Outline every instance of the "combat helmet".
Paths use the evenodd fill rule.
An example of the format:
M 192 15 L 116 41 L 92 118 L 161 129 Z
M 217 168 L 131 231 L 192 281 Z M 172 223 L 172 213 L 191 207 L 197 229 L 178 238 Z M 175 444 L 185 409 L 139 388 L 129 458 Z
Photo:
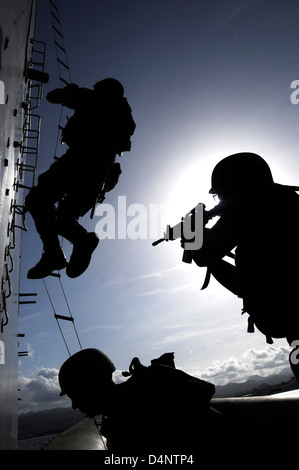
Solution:
M 211 182 L 212 186 L 209 193 L 225 197 L 230 197 L 244 190 L 265 188 L 274 183 L 271 171 L 268 165 L 264 159 L 255 153 L 244 152 L 231 155 L 221 160 L 215 167 L 212 173 Z
M 63 364 L 60 369 L 58 378 L 61 389 L 60 395 L 64 395 L 73 390 L 79 387 L 83 384 L 87 384 L 96 380 L 99 383 L 103 383 L 111 381 L 112 375 L 116 368 L 110 359 L 101 351 L 97 349 L 89 348 L 80 351 L 69 357 Z
M 113 78 L 106 78 L 104 79 L 99 81 L 94 84 L 94 91 L 98 94 L 102 94 L 106 96 L 111 96 L 120 98 L 123 97 L 124 93 L 124 89 L 122 84 L 117 80 Z

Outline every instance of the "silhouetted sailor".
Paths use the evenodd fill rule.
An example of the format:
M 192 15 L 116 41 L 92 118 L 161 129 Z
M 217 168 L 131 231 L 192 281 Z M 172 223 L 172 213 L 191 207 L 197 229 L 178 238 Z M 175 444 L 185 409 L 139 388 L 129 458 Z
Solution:
M 117 384 L 113 381 L 112 375 L 115 370 L 115 366 L 107 356 L 97 349 L 86 349 L 71 356 L 62 366 L 59 373 L 59 382 L 62 391 L 61 395 L 67 394 L 72 401 L 72 405 L 74 409 L 78 408 L 88 416 L 103 415 L 103 422 L 101 428 L 101 434 L 107 438 L 107 446 L 109 451 L 141 452 L 157 450 L 175 450 L 177 454 L 181 450 L 199 451 L 204 448 L 204 443 L 215 439 L 217 429 L 216 424 L 222 416 L 210 408 L 210 400 L 215 391 L 214 385 L 189 375 L 182 371 L 175 368 L 173 353 L 167 353 L 152 361 L 150 366 L 146 367 L 141 364 L 138 358 L 134 358 L 130 366 L 129 372 L 122 374 L 130 377 L 124 382 Z
M 290 345 L 299 338 L 299 291 L 298 287 L 299 251 L 299 197 L 296 193 L 297 187 L 285 186 L 274 182 L 270 168 L 264 159 L 254 153 L 239 153 L 227 157 L 220 161 L 213 170 L 211 194 L 217 194 L 220 200 L 220 218 L 211 229 L 205 228 L 202 249 L 192 252 L 193 259 L 199 267 L 207 266 L 209 272 L 224 286 L 243 300 L 244 311 L 249 314 L 248 331 L 253 333 L 254 325 L 266 336 L 269 343 L 273 343 L 272 338 L 286 338 Z M 223 258 L 235 248 L 235 266 Z M 299 377 L 296 364 L 290 359 L 290 365 L 298 381 Z M 295 358 L 294 349 L 289 357 Z
M 27 277 L 33 279 L 46 277 L 54 270 L 66 269 L 67 276 L 74 278 L 83 273 L 88 266 L 93 252 L 99 241 L 95 233 L 89 233 L 78 223 L 78 219 L 91 209 L 100 196 L 114 188 L 121 173 L 120 164 L 115 162 L 115 157 L 131 149 L 130 139 L 136 129 L 129 104 L 123 96 L 124 90 L 120 82 L 109 77 L 96 83 L 93 90 L 71 84 L 61 89 L 56 89 L 48 93 L 47 101 L 72 108 L 74 112 L 62 132 L 62 139 L 69 147 L 65 154 L 54 162 L 47 171 L 39 176 L 37 186 L 30 191 L 25 200 L 26 207 L 34 219 L 37 231 L 41 238 L 44 250 L 41 260 L 28 272 Z M 73 244 L 73 250 L 68 264 L 60 245 L 58 235 L 62 235 Z

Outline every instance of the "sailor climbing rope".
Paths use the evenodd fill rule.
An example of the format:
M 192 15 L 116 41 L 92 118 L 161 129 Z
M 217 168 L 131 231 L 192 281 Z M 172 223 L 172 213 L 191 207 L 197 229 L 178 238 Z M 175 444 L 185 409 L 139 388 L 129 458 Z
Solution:
M 66 106 L 75 111 L 62 132 L 62 139 L 69 147 L 66 153 L 52 164 L 48 170 L 39 176 L 37 185 L 30 191 L 25 200 L 26 207 L 32 216 L 43 244 L 43 253 L 40 261 L 26 273 L 29 279 L 37 279 L 44 278 L 56 270 L 66 269 L 66 273 L 71 279 L 80 276 L 88 267 L 93 253 L 99 241 L 95 233 L 86 231 L 84 227 L 78 223 L 78 219 L 92 209 L 97 201 L 102 202 L 105 193 L 114 188 L 121 173 L 120 164 L 115 162 L 115 158 L 131 148 L 131 138 L 136 126 L 132 116 L 132 111 L 124 95 L 123 86 L 117 79 L 107 78 L 96 83 L 92 89 L 82 88 L 74 83 L 48 93 L 47 98 L 49 102 Z M 69 261 L 67 261 L 60 245 L 58 235 L 63 236 L 73 244 L 73 250 Z

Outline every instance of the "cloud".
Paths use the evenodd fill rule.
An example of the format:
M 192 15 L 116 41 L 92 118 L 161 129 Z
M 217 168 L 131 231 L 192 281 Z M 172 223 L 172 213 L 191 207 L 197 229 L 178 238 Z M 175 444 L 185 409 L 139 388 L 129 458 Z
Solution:
M 187 283 L 183 285 L 161 289 L 155 289 L 141 293 L 137 294 L 134 295 L 137 297 L 146 296 L 159 295 L 157 294 L 169 295 L 174 294 L 178 292 L 182 292 L 187 291 L 194 289 L 198 289 L 198 285 L 192 282 L 193 283 Z
M 86 328 L 84 329 L 84 333 L 86 333 L 93 332 L 97 330 L 108 331 L 116 331 L 120 330 L 124 328 L 124 326 L 119 324 L 101 324 L 99 325 L 93 325 L 92 327 Z
M 26 357 L 34 358 L 35 354 L 35 352 L 31 344 L 29 343 L 28 343 L 23 347 L 22 347 L 26 352 L 27 353 Z M 21 365 L 22 364 L 21 355 L 19 358 L 19 365 Z
M 230 358 L 227 360 L 222 362 L 218 361 L 213 361 L 213 365 L 207 368 L 206 370 L 199 374 L 202 379 L 209 381 L 217 385 L 221 385 L 230 382 L 240 382 L 245 381 L 247 376 L 250 375 L 250 367 L 241 360 L 234 358 Z
M 54 368 L 40 368 L 32 379 L 24 376 L 19 377 L 19 384 L 21 399 L 19 406 L 19 412 L 24 413 L 61 407 L 71 407 L 71 400 L 66 396 L 59 397 L 61 391 L 58 380 L 58 369 Z M 113 380 L 118 384 L 128 380 L 122 375 L 122 371 L 116 370 L 113 375 Z
M 21 400 L 19 406 L 19 411 L 22 412 L 34 411 L 62 406 L 69 406 L 71 403 L 66 401 L 65 397 L 59 397 L 60 391 L 58 380 L 58 370 L 54 368 L 40 368 L 36 373 L 34 378 L 29 378 L 22 376 L 19 377 L 19 384 Z
M 169 268 L 168 268 L 154 272 L 143 275 L 141 275 L 134 279 L 140 279 L 157 278 L 161 278 L 166 277 L 168 273 L 179 270 L 181 266 L 177 265 Z
M 203 379 L 211 382 L 217 385 L 222 385 L 231 382 L 242 382 L 252 375 L 259 375 L 263 377 L 273 374 L 277 374 L 289 365 L 288 358 L 290 353 L 290 349 L 283 347 L 275 348 L 277 347 L 269 346 L 262 350 L 249 349 L 243 354 L 241 359 L 239 359 L 232 357 L 224 361 L 213 361 L 213 365 L 209 367 L 205 370 L 197 374 Z
M 113 374 L 113 381 L 117 384 L 123 383 L 124 382 L 128 380 L 129 376 L 127 377 L 123 376 L 122 373 L 122 372 L 126 372 L 127 370 L 122 371 L 120 370 L 116 370 Z
M 190 339 L 195 337 L 200 336 L 201 332 L 200 333 L 197 329 L 190 331 L 192 330 L 179 331 L 175 334 L 169 335 L 160 340 L 157 346 L 172 344 L 176 344 L 179 342 L 190 340 Z
M 137 294 L 135 294 L 136 297 L 149 296 L 157 295 L 165 293 L 167 291 L 164 289 L 155 289 L 153 290 L 152 290 L 145 292 Z
M 263 350 L 257 351 L 251 349 L 245 352 L 243 356 L 251 359 L 253 368 L 257 371 L 260 370 L 271 369 L 279 367 L 285 367 L 288 362 L 288 357 L 290 353 L 290 349 L 284 347 L 276 348 L 272 346 L 269 346 Z

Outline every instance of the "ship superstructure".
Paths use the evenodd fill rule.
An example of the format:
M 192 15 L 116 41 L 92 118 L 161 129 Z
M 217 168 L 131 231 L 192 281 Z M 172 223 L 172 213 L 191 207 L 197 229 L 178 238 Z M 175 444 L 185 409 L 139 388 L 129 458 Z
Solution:
M 18 379 L 18 357 L 27 353 L 19 350 L 19 337 L 24 335 L 18 331 L 19 306 L 24 300 L 24 294 L 19 292 L 20 260 L 22 231 L 24 230 L 25 210 L 23 205 L 26 185 L 33 186 L 38 153 L 40 122 L 37 110 L 41 96 L 43 84 L 47 79 L 47 75 L 43 72 L 45 51 L 45 45 L 35 40 L 35 26 L 37 10 L 37 0 L 0 0 L 0 268 L 1 284 L 0 307 L 0 449 L 17 449 Z

